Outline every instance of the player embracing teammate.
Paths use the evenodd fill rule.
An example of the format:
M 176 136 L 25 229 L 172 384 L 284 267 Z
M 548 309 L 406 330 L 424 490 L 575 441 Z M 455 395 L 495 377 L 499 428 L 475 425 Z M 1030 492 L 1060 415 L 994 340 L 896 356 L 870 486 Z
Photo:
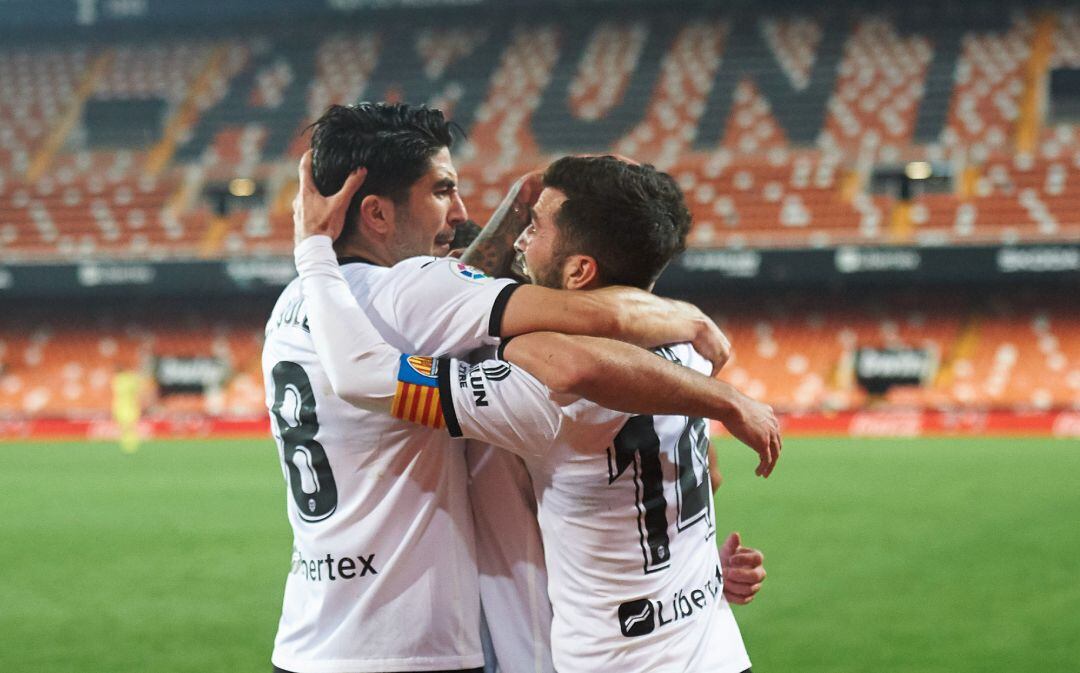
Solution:
M 314 160 L 306 155 L 296 207 L 300 233 L 335 236 L 309 236 L 296 249 L 301 278 L 286 289 L 270 320 L 264 357 L 267 397 L 289 490 L 288 507 L 298 556 L 310 560 L 290 575 L 273 659 L 275 666 L 291 671 L 439 671 L 478 668 L 479 587 L 464 444 L 452 437 L 465 436 L 499 446 L 521 459 L 537 501 L 554 615 L 550 637 L 559 671 L 742 671 L 750 665 L 724 595 L 748 601 L 763 578 L 759 556 L 729 539 L 721 571 L 708 475 L 707 418 L 717 418 L 762 457 L 758 472 L 767 477 L 781 449 L 772 411 L 706 374 L 726 357 L 722 335 L 692 307 L 651 297 L 646 289 L 684 242 L 690 219 L 678 189 L 667 175 L 610 157 L 559 160 L 544 176 L 544 190 L 508 202 L 505 220 L 532 221 L 521 244 L 534 286 L 495 280 L 456 261 L 414 255 L 442 252 L 455 223 L 465 220 L 441 115 L 423 129 L 433 111 L 403 106 L 359 106 L 317 126 Z M 338 558 L 337 580 L 312 579 L 310 559 Z M 411 172 L 379 156 L 400 151 L 419 150 Z M 500 344 L 502 359 L 466 362 L 470 350 Z M 320 153 L 320 141 L 338 133 L 342 162 Z M 648 347 L 673 344 L 654 353 L 607 339 L 559 336 L 546 331 L 614 338 Z M 541 603 L 545 587 L 524 586 L 521 600 Z M 521 659 L 530 671 L 551 665 L 535 652 Z M 527 547 L 536 522 L 525 520 L 515 532 Z M 503 671 L 521 670 L 515 657 L 499 654 Z M 339 563 L 363 558 L 363 576 L 355 563 L 346 579 Z M 546 647 L 546 624 L 533 631 L 535 647 Z M 632 260 L 622 264 L 619 250 L 632 244 Z M 396 187 L 384 177 L 387 170 L 403 173 Z M 328 199 L 315 192 L 307 172 L 314 163 L 314 181 Z M 543 566 L 543 560 L 523 549 L 525 561 Z M 528 515 L 528 502 L 504 504 Z

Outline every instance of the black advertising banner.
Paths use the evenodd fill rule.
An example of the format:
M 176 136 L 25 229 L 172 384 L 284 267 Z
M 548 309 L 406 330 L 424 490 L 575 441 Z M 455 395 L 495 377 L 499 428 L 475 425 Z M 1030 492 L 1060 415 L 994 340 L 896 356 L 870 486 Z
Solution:
M 921 248 L 917 247 L 843 247 L 823 249 L 797 249 L 689 250 L 671 264 L 656 284 L 659 293 L 691 294 L 734 285 L 803 287 L 830 284 L 928 284 L 1033 281 L 1043 279 L 1058 282 L 1080 283 L 1080 244 L 1066 243 L 1041 245 Z M 0 298 L 55 298 L 101 296 L 136 297 L 267 295 L 277 293 L 296 275 L 291 257 L 270 257 L 204 261 L 132 262 L 124 261 L 97 261 L 72 264 L 0 264 Z
M 118 297 L 223 296 L 242 294 L 266 294 L 279 292 L 296 274 L 291 258 L 256 258 L 216 261 L 138 262 L 98 261 L 75 264 L 40 264 L 0 265 L 0 298 L 71 297 L 105 296 Z
M 918 385 L 928 382 L 934 375 L 936 368 L 936 359 L 932 353 L 923 349 L 885 349 L 861 348 L 855 354 L 855 376 L 859 385 L 872 394 L 882 394 L 895 385 Z
M 164 395 L 175 393 L 202 393 L 220 386 L 229 375 L 229 367 L 224 361 L 211 357 L 185 357 L 163 356 L 155 360 L 154 369 L 155 378 L 160 393 Z
M 1080 282 L 1080 243 L 1013 246 L 931 247 L 899 246 L 864 247 L 846 246 L 823 249 L 801 249 L 689 250 L 671 264 L 657 284 L 658 291 L 666 293 L 688 293 L 722 285 L 799 286 L 830 284 L 919 284 L 1009 282 L 1015 280 L 1047 280 Z

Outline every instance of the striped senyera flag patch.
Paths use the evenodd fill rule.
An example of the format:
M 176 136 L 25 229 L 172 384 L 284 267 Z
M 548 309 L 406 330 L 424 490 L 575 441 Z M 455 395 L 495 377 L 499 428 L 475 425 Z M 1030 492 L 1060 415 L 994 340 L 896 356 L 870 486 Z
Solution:
M 432 357 L 402 355 L 400 360 L 397 386 L 391 412 L 394 417 L 436 429 L 444 428 L 445 424 L 441 407 L 437 376 L 437 363 Z

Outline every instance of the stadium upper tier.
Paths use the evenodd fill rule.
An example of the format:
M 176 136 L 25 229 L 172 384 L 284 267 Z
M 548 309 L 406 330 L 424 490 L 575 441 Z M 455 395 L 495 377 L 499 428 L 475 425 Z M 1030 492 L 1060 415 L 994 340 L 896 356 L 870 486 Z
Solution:
M 1074 125 L 1050 121 L 1044 104 L 1048 71 L 1080 68 L 1080 11 L 1065 9 L 928 22 L 897 14 L 730 16 L 692 13 L 564 16 L 402 23 L 382 18 L 344 19 L 336 26 L 244 35 L 0 48 L 0 252 L 6 260 L 96 256 L 153 258 L 287 253 L 291 247 L 289 203 L 295 187 L 295 161 L 308 142 L 302 131 L 327 105 L 368 99 L 425 102 L 444 109 L 467 131 L 469 141 L 456 150 L 463 193 L 474 220 L 483 222 L 518 175 L 561 153 L 614 151 L 655 164 L 677 176 L 695 215 L 692 246 L 824 246 L 842 243 L 956 244 L 1080 239 L 1080 138 Z M 939 192 L 917 195 L 909 202 L 871 189 L 876 168 L 924 160 L 953 177 Z M 252 207 L 220 196 L 221 186 L 236 177 L 253 178 L 260 187 Z

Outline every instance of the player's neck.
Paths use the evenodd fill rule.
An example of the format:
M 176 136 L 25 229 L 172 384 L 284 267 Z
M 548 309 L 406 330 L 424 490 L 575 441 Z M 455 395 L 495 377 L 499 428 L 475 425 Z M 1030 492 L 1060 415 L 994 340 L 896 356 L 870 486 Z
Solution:
M 594 277 L 594 278 L 584 283 L 580 283 L 568 282 L 564 279 L 561 289 L 572 290 L 591 290 L 600 289 L 607 286 L 598 280 Z
M 390 267 L 399 261 L 391 251 L 383 246 L 369 244 L 365 241 L 357 241 L 342 245 L 335 245 L 334 249 L 338 258 L 359 258 L 376 265 Z

